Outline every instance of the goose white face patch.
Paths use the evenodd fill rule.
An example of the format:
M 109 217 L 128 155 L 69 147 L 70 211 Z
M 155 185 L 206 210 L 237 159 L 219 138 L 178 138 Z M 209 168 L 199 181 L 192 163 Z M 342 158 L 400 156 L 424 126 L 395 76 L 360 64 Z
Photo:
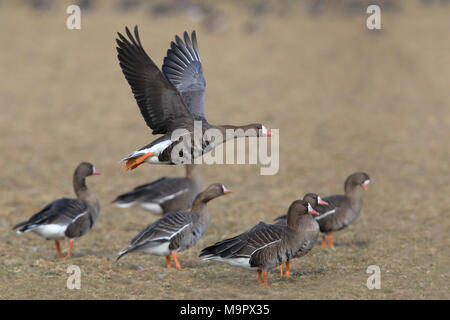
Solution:
M 224 194 L 231 193 L 231 190 L 227 189 L 224 185 L 221 185 L 223 193 Z
M 266 127 L 263 125 L 261 131 L 262 129 L 262 134 L 263 136 L 267 136 L 268 131 Z
M 368 179 L 363 182 L 362 186 L 366 192 L 368 189 L 368 187 L 370 183 L 370 180 Z

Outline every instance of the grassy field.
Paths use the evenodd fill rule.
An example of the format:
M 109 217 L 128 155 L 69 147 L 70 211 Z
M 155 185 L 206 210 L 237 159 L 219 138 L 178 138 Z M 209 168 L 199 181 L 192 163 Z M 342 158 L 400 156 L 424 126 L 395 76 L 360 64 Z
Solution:
M 46 11 L 37 11 L 11 1 L 0 3 L 0 38 L 3 42 L 0 57 L 0 150 L 0 299 L 395 299 L 449 299 L 450 157 L 450 93 L 448 82 L 450 75 L 449 6 L 433 4 L 426 6 L 419 1 L 402 1 L 394 8 L 382 12 L 382 31 L 368 31 L 365 8 L 355 12 L 332 6 L 318 14 L 296 1 L 273 2 L 261 9 L 233 1 L 217 2 L 207 17 L 183 10 L 161 15 L 152 14 L 148 6 L 122 13 L 107 2 L 97 2 L 93 9 L 82 14 L 81 30 L 68 30 L 65 25 L 67 16 L 63 3 Z M 164 176 L 185 174 L 182 167 L 144 165 L 126 174 L 118 161 L 125 155 L 153 140 L 118 65 L 115 49 L 116 32 L 137 24 L 146 51 L 160 65 L 171 40 L 183 31 L 196 29 L 207 85 L 206 112 L 210 122 L 239 124 L 262 122 L 269 128 L 280 129 L 280 170 L 275 176 L 261 176 L 255 165 L 203 165 L 204 186 L 220 181 L 235 192 L 210 203 L 211 223 L 203 237 L 195 247 L 179 255 L 183 271 L 167 270 L 163 257 L 131 254 L 114 264 L 117 253 L 127 246 L 133 236 L 157 217 L 137 208 L 120 209 L 110 204 L 115 196 L 135 186 Z M 336 234 L 336 251 L 317 246 L 306 256 L 291 263 L 293 277 L 281 280 L 277 269 L 269 274 L 270 287 L 258 287 L 256 273 L 226 265 L 203 262 L 197 257 L 201 249 L 221 239 L 235 235 L 262 221 L 269 222 L 284 212 L 289 204 L 307 192 L 315 192 L 323 196 L 343 192 L 343 183 L 348 174 L 361 170 L 367 172 L 372 180 L 360 218 L 348 228 Z M 45 204 L 62 196 L 73 197 L 71 174 L 80 161 L 91 161 L 103 175 L 87 179 L 89 187 L 97 193 L 102 205 L 100 215 L 92 231 L 75 243 L 72 259 L 62 262 L 57 259 L 54 243 L 32 234 L 17 235 L 11 228 L 42 208 Z M 82 270 L 81 290 L 67 290 L 67 266 L 78 265 Z M 368 290 L 366 269 L 370 264 L 381 267 L 381 290 Z

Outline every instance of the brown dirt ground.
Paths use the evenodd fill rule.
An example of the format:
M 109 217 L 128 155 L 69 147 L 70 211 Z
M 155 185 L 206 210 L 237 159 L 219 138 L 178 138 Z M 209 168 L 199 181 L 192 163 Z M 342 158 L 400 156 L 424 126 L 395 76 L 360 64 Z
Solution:
M 336 10 L 313 16 L 299 4 L 291 1 L 288 9 L 274 10 L 256 18 L 236 2 L 215 3 L 226 19 L 225 28 L 216 32 L 209 32 L 203 23 L 194 21 L 185 13 L 153 18 L 145 9 L 120 14 L 113 7 L 102 1 L 94 11 L 83 14 L 81 31 L 70 31 L 65 28 L 65 5 L 46 13 L 37 13 L 11 2 L 2 3 L 0 10 L 1 67 L 0 90 L 0 168 L 0 298 L 5 299 L 261 299 L 449 299 L 449 241 L 450 185 L 449 181 L 450 95 L 448 80 L 450 76 L 449 7 L 433 5 L 424 7 L 417 1 L 407 1 L 399 9 L 382 13 L 382 31 L 369 32 L 365 27 L 366 13 L 352 14 Z M 211 225 L 197 246 L 179 255 L 183 271 L 166 270 L 164 258 L 134 254 L 114 263 L 117 254 L 139 230 L 156 218 L 138 208 L 118 209 L 109 203 L 119 193 L 162 176 L 183 174 L 182 167 L 145 165 L 125 175 L 118 159 L 152 140 L 118 65 L 115 50 L 115 33 L 135 24 L 139 25 L 144 46 L 159 66 L 173 36 L 185 30 L 197 29 L 207 86 L 206 108 L 210 123 L 238 123 L 261 122 L 272 128 L 280 128 L 280 170 L 276 176 L 260 176 L 258 166 L 243 165 L 203 166 L 204 185 L 220 181 L 234 190 L 232 195 L 218 199 L 210 204 Z M 368 171 L 373 181 L 366 195 L 361 217 L 350 227 L 336 235 L 337 251 L 315 247 L 307 256 L 292 262 L 293 277 L 288 280 L 280 279 L 276 270 L 270 274 L 268 288 L 257 286 L 256 273 L 226 265 L 201 262 L 197 255 L 203 247 L 246 230 L 261 220 L 268 222 L 285 211 L 290 202 L 311 191 L 324 195 L 341 192 L 346 175 L 358 170 Z M 92 161 L 104 175 L 90 178 L 87 183 L 97 194 L 102 204 L 102 210 L 93 230 L 75 244 L 73 258 L 64 262 L 58 261 L 53 241 L 45 241 L 33 234 L 16 235 L 10 228 L 56 198 L 73 195 L 71 178 L 74 167 L 82 160 Z M 67 290 L 68 264 L 79 265 L 82 271 L 82 289 Z M 368 265 L 381 266 L 382 290 L 367 290 Z

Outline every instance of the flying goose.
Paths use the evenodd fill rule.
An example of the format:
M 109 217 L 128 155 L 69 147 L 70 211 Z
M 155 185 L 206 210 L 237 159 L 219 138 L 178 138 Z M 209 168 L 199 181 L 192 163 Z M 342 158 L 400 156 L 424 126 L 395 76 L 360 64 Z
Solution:
M 61 198 L 52 202 L 45 206 L 42 210 L 35 214 L 28 220 L 20 223 L 13 227 L 13 229 L 21 228 L 16 233 L 34 232 L 48 240 L 55 240 L 56 248 L 60 259 L 63 260 L 70 257 L 74 240 L 86 234 L 93 226 L 99 214 L 100 208 L 100 204 L 95 194 L 86 185 L 85 179 L 87 176 L 100 174 L 93 165 L 87 162 L 82 162 L 76 167 L 73 177 L 73 186 L 77 198 Z M 63 240 L 69 238 L 69 248 L 66 257 L 61 252 L 59 240 Z
M 147 184 L 141 185 L 128 192 L 118 196 L 113 202 L 120 208 L 130 207 L 134 205 L 138 205 L 142 208 L 153 213 L 165 215 L 167 213 L 173 211 L 184 211 L 190 209 L 195 198 L 200 191 L 202 178 L 199 165 L 193 164 L 186 164 L 186 177 L 163 177 L 157 180 Z
M 221 184 L 212 184 L 195 198 L 191 211 L 178 211 L 170 212 L 145 228 L 132 239 L 130 245 L 124 250 L 119 253 L 118 260 L 127 253 L 140 251 L 146 253 L 166 257 L 167 268 L 171 268 L 170 259 L 171 254 L 173 258 L 177 269 L 181 269 L 176 253 L 186 250 L 195 245 L 206 230 L 209 224 L 210 217 L 207 207 L 207 203 L 213 199 L 232 192 Z
M 209 152 L 228 139 L 249 136 L 271 136 L 271 132 L 264 126 L 258 123 L 241 126 L 225 125 L 212 125 L 207 122 L 204 110 L 204 99 L 206 83 L 203 75 L 195 31 L 191 33 L 191 38 L 184 32 L 184 43 L 178 35 L 167 52 L 161 72 L 144 50 L 139 37 L 137 25 L 134 29 L 134 38 L 127 26 L 125 29 L 128 39 L 119 32 L 116 40 L 119 64 L 131 88 L 141 113 L 148 127 L 152 130 L 152 134 L 163 134 L 159 138 L 122 159 L 126 162 L 125 171 L 135 168 L 145 162 L 155 164 L 176 164 L 189 162 L 205 153 Z M 222 141 L 206 137 L 205 132 L 211 129 L 217 129 L 222 135 Z M 203 139 L 194 136 L 194 128 L 195 122 L 201 124 Z M 181 147 L 181 143 L 190 143 L 190 150 Z M 233 129 L 233 135 L 226 134 L 227 129 Z
M 261 222 L 248 231 L 229 239 L 222 240 L 202 250 L 199 257 L 206 256 L 203 260 L 212 260 L 226 263 L 228 264 L 258 271 L 258 283 L 262 284 L 261 273 L 264 279 L 264 284 L 268 285 L 267 276 L 268 270 L 286 262 L 303 250 L 303 244 L 306 238 L 317 238 L 319 231 L 318 225 L 308 213 L 318 214 L 305 200 L 296 200 L 289 206 L 287 224 L 268 224 Z

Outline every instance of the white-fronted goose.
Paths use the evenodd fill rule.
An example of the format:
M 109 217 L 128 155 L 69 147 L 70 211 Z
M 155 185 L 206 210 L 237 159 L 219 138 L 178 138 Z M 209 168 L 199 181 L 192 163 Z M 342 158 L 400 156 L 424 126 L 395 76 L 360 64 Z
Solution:
M 308 193 L 304 195 L 303 200 L 307 202 L 314 208 L 319 204 L 322 204 L 327 205 L 328 203 L 322 199 L 321 198 L 320 196 L 314 193 Z M 273 219 L 279 223 L 286 223 L 287 218 L 287 214 L 286 214 Z
M 207 208 L 207 203 L 211 200 L 225 194 L 232 193 L 223 184 L 212 184 L 204 191 L 198 195 L 194 201 L 191 211 L 179 211 L 171 212 L 156 221 L 148 226 L 132 239 L 129 247 L 119 253 L 118 260 L 124 255 L 131 252 L 139 251 L 150 254 L 162 256 L 166 256 L 167 268 L 171 268 L 170 261 L 170 254 L 173 258 L 177 269 L 181 271 L 181 267 L 178 261 L 176 253 L 186 250 L 195 245 L 206 230 L 209 224 L 210 215 Z
M 233 126 L 229 125 L 217 126 L 212 125 L 207 122 L 204 111 L 204 99 L 206 83 L 203 75 L 195 31 L 192 34 L 190 39 L 186 31 L 184 35 L 184 42 L 177 36 L 168 51 L 161 72 L 144 50 L 140 41 L 137 26 L 134 30 L 134 38 L 126 26 L 128 39 L 118 32 L 117 47 L 118 57 L 123 73 L 131 88 L 143 117 L 153 134 L 164 134 L 162 136 L 147 145 L 125 157 L 122 161 L 126 161 L 125 171 L 135 168 L 145 162 L 156 164 L 177 164 L 181 161 L 187 162 L 212 150 L 218 145 L 229 138 L 251 136 L 271 136 L 270 132 L 262 124 L 253 124 L 242 126 Z M 177 129 L 185 129 L 190 135 L 192 147 L 190 156 L 175 151 L 177 159 L 172 158 L 172 149 L 179 143 L 183 141 L 184 137 L 172 140 L 172 133 Z M 206 139 L 199 142 L 194 140 L 194 124 L 196 120 L 202 122 L 203 135 L 207 129 L 218 129 L 222 133 L 223 141 L 217 141 L 213 139 Z M 236 129 L 234 137 L 225 134 L 226 129 Z
M 261 273 L 264 279 L 264 284 L 268 285 L 267 278 L 267 273 L 270 269 L 280 265 L 292 258 L 304 249 L 303 246 L 307 239 L 315 237 L 317 238 L 319 231 L 318 225 L 308 213 L 317 214 L 312 207 L 305 200 L 296 200 L 289 206 L 287 224 L 268 224 L 261 222 L 250 230 L 232 238 L 220 241 L 213 245 L 202 250 L 200 256 L 207 256 L 202 260 L 213 260 L 248 269 L 258 270 L 258 283 L 262 283 Z
M 362 206 L 362 198 L 361 187 L 367 192 L 370 181 L 370 178 L 368 174 L 363 172 L 357 172 L 350 175 L 346 180 L 344 185 L 345 195 L 333 195 L 322 198 L 328 203 L 327 205 L 321 204 L 314 207 L 319 213 L 319 216 L 315 218 L 320 227 L 320 232 L 324 234 L 322 240 L 322 246 L 327 246 L 326 237 L 327 236 L 331 247 L 334 248 L 333 239 L 331 233 L 343 229 L 355 221 L 359 216 Z
M 302 248 L 294 258 L 297 258 L 302 256 L 309 252 L 312 248 L 317 240 L 318 234 L 315 235 L 311 234 L 312 237 L 306 237 L 302 240 L 306 241 L 302 244 Z M 307 193 L 302 199 L 307 202 L 314 208 L 319 204 L 328 205 L 328 203 L 320 198 L 321 197 L 314 193 Z M 278 217 L 275 219 L 277 224 L 281 224 L 285 225 L 287 222 L 287 214 Z M 286 270 L 285 274 L 288 278 L 290 275 L 290 260 L 286 260 Z M 281 263 L 280 268 L 280 276 L 283 276 L 283 266 Z
M 87 176 L 100 174 L 91 163 L 83 162 L 76 167 L 73 177 L 73 187 L 78 199 L 66 198 L 62 198 L 52 202 L 45 206 L 42 210 L 35 214 L 27 221 L 22 222 L 13 227 L 13 229 L 21 228 L 16 233 L 30 232 L 34 232 L 48 240 L 55 240 L 57 250 L 59 258 L 63 260 L 71 256 L 71 252 L 74 240 L 86 234 L 93 226 L 99 214 L 100 208 L 100 204 L 95 194 L 87 188 L 85 180 Z M 65 239 L 69 239 L 69 247 L 67 256 L 64 256 L 61 252 L 59 240 Z
M 200 191 L 202 181 L 202 177 L 199 165 L 191 164 L 186 164 L 186 177 L 163 177 L 150 183 L 139 186 L 128 192 L 119 196 L 113 201 L 118 207 L 123 208 L 129 207 L 134 205 L 138 205 L 142 208 L 153 213 L 165 215 L 167 213 L 173 211 L 182 211 L 189 210 L 192 206 L 193 201 Z

